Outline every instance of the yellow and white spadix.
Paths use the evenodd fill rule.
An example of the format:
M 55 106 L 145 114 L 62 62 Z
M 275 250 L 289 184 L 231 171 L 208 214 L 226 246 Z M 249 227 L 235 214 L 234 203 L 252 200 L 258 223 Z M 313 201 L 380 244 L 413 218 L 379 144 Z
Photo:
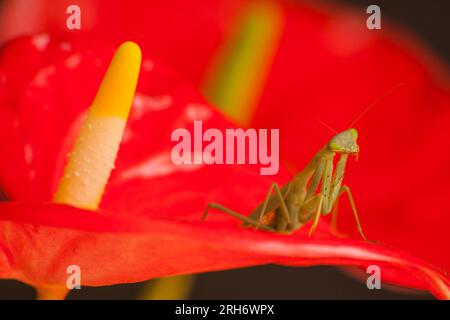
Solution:
M 83 125 L 71 153 L 57 191 L 54 196 L 54 202 L 67 204 L 86 209 L 97 209 L 103 194 L 115 161 L 135 92 L 141 64 L 141 51 L 138 45 L 132 42 L 125 42 L 118 49 L 106 73 L 95 98 L 88 112 L 88 116 Z

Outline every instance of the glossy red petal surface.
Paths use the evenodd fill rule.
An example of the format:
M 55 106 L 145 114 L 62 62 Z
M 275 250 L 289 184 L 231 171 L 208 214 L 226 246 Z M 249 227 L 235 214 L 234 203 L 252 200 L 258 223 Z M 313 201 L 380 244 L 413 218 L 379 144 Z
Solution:
M 349 239 L 337 239 L 329 235 L 329 231 L 323 225 L 311 240 L 304 231 L 291 236 L 277 235 L 263 232 L 238 228 L 235 220 L 216 215 L 209 221 L 202 224 L 196 218 L 174 219 L 162 218 L 142 219 L 131 217 L 125 212 L 103 212 L 97 214 L 59 205 L 31 205 L 8 203 L 0 203 L 1 220 L 0 224 L 2 249 L 0 275 L 7 278 L 13 277 L 32 284 L 61 284 L 65 282 L 67 266 L 75 264 L 81 268 L 84 285 L 102 285 L 138 281 L 162 276 L 219 270 L 270 263 L 276 263 L 294 266 L 305 266 L 323 264 L 367 266 L 375 263 L 382 268 L 384 281 L 395 281 L 398 274 L 421 288 L 425 288 L 440 298 L 449 298 L 448 280 L 432 266 L 405 253 L 386 246 Z
M 82 21 L 81 30 L 69 30 L 66 26 L 66 19 L 70 16 L 65 13 L 67 8 L 75 3 L 68 0 L 51 1 L 47 0 L 33 0 L 33 9 L 29 10 L 29 1 L 17 0 L 5 4 L 3 16 L 0 16 L 0 40 L 11 39 L 20 36 L 44 32 L 48 32 L 66 37 L 74 34 L 102 39 L 106 37 L 115 41 L 121 42 L 131 39 L 140 43 L 144 50 L 151 53 L 154 57 L 167 63 L 194 83 L 198 84 L 212 54 L 227 36 L 236 13 L 242 4 L 242 0 L 232 0 L 222 1 L 210 0 L 194 2 L 188 2 L 181 0 L 170 1 L 160 0 L 133 0 L 132 4 L 122 1 L 100 0 L 81 0 L 76 3 L 80 8 Z

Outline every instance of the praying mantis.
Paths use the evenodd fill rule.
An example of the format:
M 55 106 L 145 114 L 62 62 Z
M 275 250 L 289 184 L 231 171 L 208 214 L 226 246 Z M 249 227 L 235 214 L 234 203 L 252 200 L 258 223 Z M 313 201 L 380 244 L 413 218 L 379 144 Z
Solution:
M 321 215 L 329 215 L 333 210 L 337 214 L 336 205 L 339 197 L 344 193 L 348 195 L 356 223 L 358 231 L 362 238 L 366 240 L 360 222 L 353 197 L 349 187 L 342 184 L 346 166 L 349 155 L 356 155 L 360 152 L 357 142 L 358 134 L 356 129 L 351 128 L 336 135 L 313 157 L 306 167 L 289 182 L 280 189 L 276 182 L 271 185 L 265 199 L 248 217 L 233 211 L 217 203 L 209 203 L 203 215 L 204 220 L 210 208 L 214 208 L 225 212 L 243 221 L 245 226 L 250 226 L 267 231 L 281 233 L 292 233 L 311 220 L 313 221 L 309 231 L 310 236 L 314 233 Z M 340 157 L 334 170 L 333 161 L 337 153 Z M 320 192 L 317 193 L 320 184 Z
M 332 221 L 336 221 L 338 201 L 341 195 L 346 194 L 349 200 L 358 231 L 362 239 L 367 241 L 360 222 L 354 199 L 349 187 L 343 184 L 344 173 L 349 155 L 359 155 L 358 134 L 356 129 L 350 128 L 335 135 L 317 152 L 304 169 L 300 172 L 288 183 L 280 189 L 276 182 L 271 185 L 265 199 L 248 217 L 216 203 L 209 203 L 203 214 L 202 220 L 206 219 L 209 209 L 214 208 L 225 212 L 243 221 L 244 226 L 250 226 L 270 232 L 283 233 L 291 233 L 297 230 L 307 223 L 312 220 L 311 226 L 309 230 L 309 237 L 313 234 L 319 222 L 321 215 L 325 216 L 333 212 L 334 219 Z M 371 108 L 383 98 L 402 84 L 398 85 L 387 92 L 362 112 L 358 118 L 349 126 L 351 127 Z M 334 169 L 334 159 L 337 154 L 339 158 Z

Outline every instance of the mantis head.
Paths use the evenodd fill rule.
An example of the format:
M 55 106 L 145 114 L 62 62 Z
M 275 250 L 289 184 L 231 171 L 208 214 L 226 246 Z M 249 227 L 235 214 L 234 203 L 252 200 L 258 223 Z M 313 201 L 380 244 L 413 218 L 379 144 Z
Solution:
M 329 141 L 328 145 L 328 149 L 333 152 L 351 154 L 359 154 L 359 147 L 357 142 L 358 134 L 357 130 L 353 128 L 350 128 L 336 135 Z

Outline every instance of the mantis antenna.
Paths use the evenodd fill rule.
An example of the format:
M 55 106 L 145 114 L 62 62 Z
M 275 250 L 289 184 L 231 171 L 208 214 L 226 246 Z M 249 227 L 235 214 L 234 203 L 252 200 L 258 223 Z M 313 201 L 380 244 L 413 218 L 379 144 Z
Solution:
M 329 125 L 317 117 L 315 117 L 313 118 L 317 121 L 322 125 L 331 131 L 335 134 L 338 134 L 338 132 Z
M 396 90 L 400 87 L 404 85 L 404 83 L 399 83 L 393 87 L 385 92 L 385 93 L 378 98 L 361 112 L 356 118 L 349 126 L 348 128 L 352 128 L 357 122 L 363 118 L 368 111 L 369 111 L 380 102 L 387 96 Z M 339 133 L 329 125 L 322 120 L 317 117 L 314 117 L 315 120 L 335 134 Z
M 387 96 L 396 90 L 400 87 L 406 84 L 402 83 L 399 83 L 396 85 L 388 90 L 382 95 L 367 107 L 363 110 L 355 120 L 350 124 L 348 128 L 352 128 L 362 117 L 376 105 L 381 101 Z

